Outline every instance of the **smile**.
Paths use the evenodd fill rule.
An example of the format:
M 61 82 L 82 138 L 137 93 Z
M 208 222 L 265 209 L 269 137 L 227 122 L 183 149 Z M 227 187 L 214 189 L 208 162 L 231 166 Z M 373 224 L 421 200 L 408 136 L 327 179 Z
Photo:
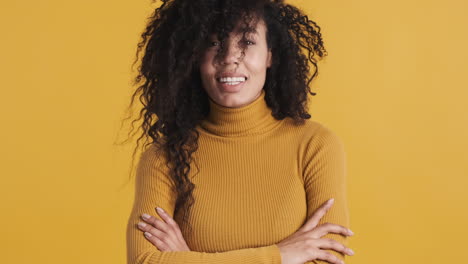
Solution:
M 244 82 L 248 79 L 245 77 L 223 77 L 221 78 L 217 78 L 217 81 L 221 83 L 224 83 L 230 85 L 236 85 L 240 83 Z
M 247 78 L 243 77 L 229 77 L 225 78 L 218 78 L 217 81 L 219 84 L 220 88 L 226 92 L 238 92 L 242 88 L 244 83 L 246 82 Z

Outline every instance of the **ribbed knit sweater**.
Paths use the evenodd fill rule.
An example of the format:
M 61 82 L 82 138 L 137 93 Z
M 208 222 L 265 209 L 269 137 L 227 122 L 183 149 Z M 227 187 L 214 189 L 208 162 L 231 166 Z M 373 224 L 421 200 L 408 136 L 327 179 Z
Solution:
M 127 263 L 168 264 L 190 263 L 195 264 L 205 263 L 281 264 L 281 255 L 277 243 L 296 232 L 313 214 L 318 207 L 330 198 L 334 198 L 335 202 L 318 224 L 328 222 L 349 227 L 349 214 L 346 196 L 346 164 L 344 146 L 340 138 L 326 126 L 309 119 L 302 125 L 295 125 L 290 117 L 277 121 L 271 114 L 271 109 L 266 105 L 264 89 L 261 95 L 251 103 L 238 108 L 230 108 L 219 105 L 210 100 L 210 114 L 196 128 L 200 133 L 197 151 L 193 153 L 193 160 L 189 176 L 195 187 L 193 194 L 195 204 L 190 208 L 189 221 L 193 229 L 192 234 L 181 221 L 181 213 L 173 215 L 177 196 L 162 154 L 157 152 L 156 147 L 151 146 L 142 153 L 136 170 L 134 204 L 127 224 Z M 155 212 L 155 207 L 161 207 L 176 220 L 191 251 L 160 251 L 146 239 L 142 231 L 136 228 L 143 212 L 164 220 Z M 321 238 L 331 238 L 347 246 L 347 237 L 341 234 L 329 233 Z M 326 250 L 344 260 L 345 254 L 332 250 Z M 321 260 L 316 260 L 305 263 L 325 264 L 330 262 Z

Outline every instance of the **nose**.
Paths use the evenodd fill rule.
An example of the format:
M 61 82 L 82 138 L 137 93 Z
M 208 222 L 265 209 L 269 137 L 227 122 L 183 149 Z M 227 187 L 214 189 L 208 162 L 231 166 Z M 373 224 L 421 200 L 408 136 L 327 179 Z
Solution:
M 238 44 L 232 41 L 227 41 L 225 45 L 224 46 L 224 51 L 221 55 L 220 53 L 221 58 L 220 59 L 221 64 L 225 65 L 234 63 L 238 64 L 241 58 L 242 54 L 242 50 L 238 45 Z

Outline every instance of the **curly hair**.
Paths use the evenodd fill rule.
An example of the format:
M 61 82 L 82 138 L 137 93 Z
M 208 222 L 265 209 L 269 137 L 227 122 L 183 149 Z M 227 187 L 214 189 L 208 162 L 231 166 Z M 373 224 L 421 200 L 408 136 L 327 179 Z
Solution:
M 277 121 L 288 117 L 293 119 L 295 124 L 301 124 L 312 116 L 306 110 L 308 98 L 307 94 L 316 95 L 308 86 L 317 73 L 317 57 L 321 58 L 327 55 L 320 33 L 320 27 L 299 9 L 280 0 L 162 0 L 161 6 L 155 9 L 149 20 L 138 44 L 134 66 L 140 59 L 139 54 L 144 51 L 137 75 L 133 81 L 133 85 L 138 86 L 132 96 L 130 106 L 138 95 L 143 107 L 137 120 L 144 118 L 141 127 L 143 131 L 136 144 L 144 137 L 152 140 L 148 144 L 154 144 L 164 153 L 166 164 L 170 170 L 170 176 L 176 187 L 177 197 L 174 215 L 181 209 L 183 213 L 183 221 L 189 226 L 188 220 L 189 210 L 194 201 L 192 194 L 195 186 L 188 177 L 193 153 L 197 150 L 199 133 L 194 127 L 209 114 L 209 98 L 202 85 L 199 68 L 199 61 L 207 47 L 208 36 L 215 33 L 221 41 L 242 21 L 241 31 L 244 35 L 253 29 L 251 21 L 264 20 L 267 30 L 267 44 L 272 53 L 272 65 L 267 70 L 265 84 L 265 100 Z M 316 69 L 310 74 L 309 61 Z

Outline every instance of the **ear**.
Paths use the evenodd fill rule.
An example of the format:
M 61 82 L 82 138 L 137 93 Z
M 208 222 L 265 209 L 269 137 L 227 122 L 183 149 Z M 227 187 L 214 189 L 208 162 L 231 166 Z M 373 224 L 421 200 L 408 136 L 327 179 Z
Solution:
M 268 52 L 267 64 L 267 68 L 270 68 L 272 63 L 272 53 L 270 49 Z

